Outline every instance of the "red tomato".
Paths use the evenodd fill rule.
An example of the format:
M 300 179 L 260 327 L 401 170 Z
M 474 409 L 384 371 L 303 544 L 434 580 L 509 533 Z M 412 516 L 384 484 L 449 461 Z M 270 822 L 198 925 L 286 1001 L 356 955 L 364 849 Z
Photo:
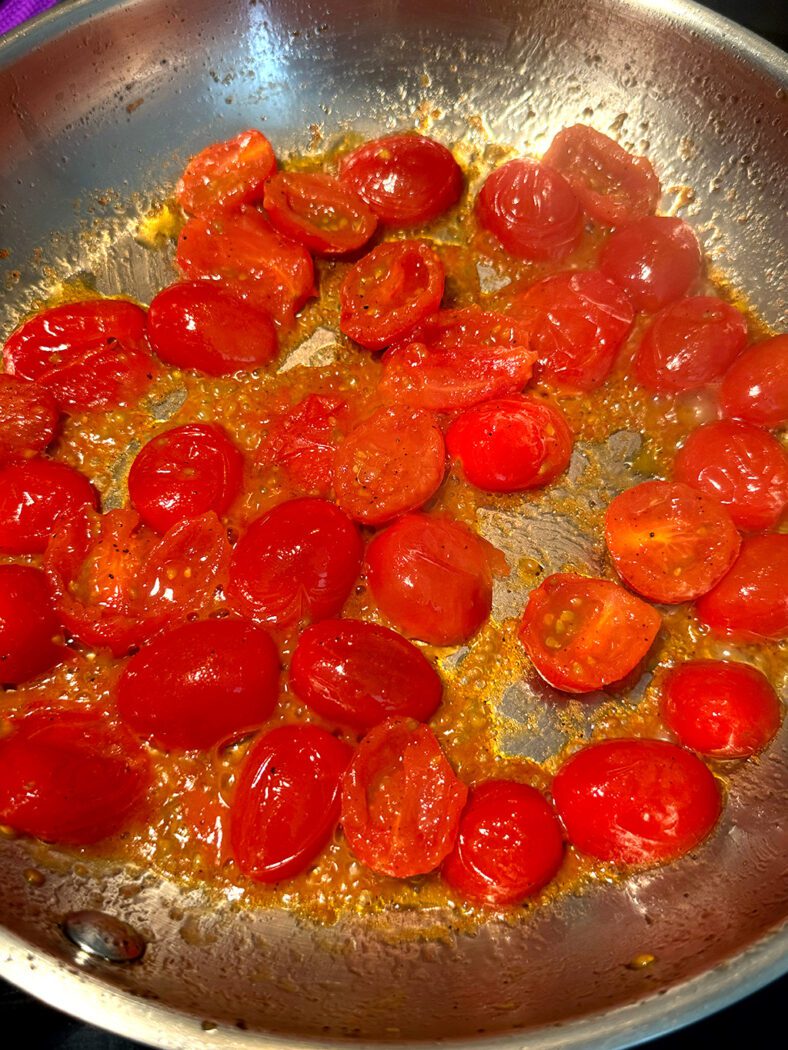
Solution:
M 42 452 L 52 443 L 58 430 L 60 414 L 53 396 L 39 384 L 5 373 L 0 373 L 0 465 L 13 459 L 31 452 Z
M 145 331 L 146 320 L 144 311 L 133 303 L 118 299 L 97 299 L 62 305 L 38 314 L 18 328 L 6 342 L 3 354 L 6 372 L 36 381 L 51 393 L 62 407 L 70 409 L 94 409 L 135 403 L 144 392 L 153 377 L 153 362 L 149 354 Z
M 685 295 L 699 277 L 702 260 L 701 249 L 693 229 L 680 218 L 662 216 L 650 216 L 620 228 L 612 234 L 603 248 L 600 258 L 600 267 L 605 274 L 625 291 L 636 310 L 654 312 Z
M 672 861 L 692 850 L 709 835 L 720 815 L 722 800 L 716 781 L 704 764 L 690 752 L 662 740 L 616 739 L 586 746 L 564 763 L 552 785 L 553 799 L 573 845 L 583 853 L 622 865 L 650 865 Z
M 113 835 L 125 827 L 138 809 L 151 782 L 150 762 L 128 731 L 111 725 L 96 715 L 55 708 L 49 711 L 38 711 L 16 722 L 12 733 L 0 741 L 0 821 L 20 832 L 51 842 L 67 845 L 87 845 Z
M 380 409 L 356 427 L 337 450 L 334 461 L 334 486 L 338 505 L 351 517 L 367 525 L 379 525 L 403 513 L 419 508 L 433 496 L 443 482 L 446 454 L 442 433 L 432 416 L 424 411 L 403 406 L 394 406 Z
M 430 138 L 412 133 L 390 135 L 364 144 L 341 158 L 339 167 L 342 180 L 350 185 L 387 226 L 403 227 L 425 223 L 446 211 L 458 201 L 463 187 L 462 171 L 449 150 Z
M 632 487 L 613 499 L 606 512 L 605 539 L 617 571 L 627 585 L 652 601 L 670 604 L 691 601 L 710 590 L 729 570 L 739 553 L 740 537 L 728 514 L 717 501 L 679 482 L 649 481 Z
M 358 747 L 342 782 L 341 822 L 345 836 L 354 855 L 374 871 L 401 878 L 427 873 L 435 869 L 454 846 L 461 814 L 469 791 L 454 773 L 433 733 L 427 726 L 409 719 L 391 719 L 371 729 Z
M 497 346 L 527 348 L 530 337 L 529 327 L 506 315 L 473 307 L 437 311 L 427 318 L 414 334 L 411 340 L 423 343 L 432 351 L 445 350 L 467 350 L 471 348 Z
M 117 703 L 120 716 L 137 733 L 164 749 L 208 749 L 259 727 L 271 714 L 277 702 L 279 690 L 279 657 L 275 646 L 268 634 L 260 628 L 240 620 L 224 619 L 188 623 L 159 637 L 142 648 L 126 666 L 117 686 Z
M 176 198 L 186 213 L 195 214 L 219 208 L 228 208 L 251 203 L 262 198 L 265 181 L 276 171 L 276 162 L 272 146 L 261 132 L 251 128 L 230 139 L 210 145 L 191 158 L 176 186 Z
M 457 645 L 469 638 L 486 620 L 491 611 L 493 567 L 497 569 L 501 555 L 491 545 L 464 526 L 450 519 L 422 514 L 409 514 L 400 519 L 373 539 L 367 550 L 367 572 L 370 589 L 381 611 L 395 626 L 409 635 L 434 645 Z
M 634 311 L 628 299 L 616 285 L 597 270 L 578 270 L 555 275 L 538 282 L 517 297 L 512 309 L 530 333 L 530 345 L 538 357 L 538 369 L 540 376 L 562 388 L 577 391 L 588 391 L 600 385 L 610 372 L 620 347 L 632 328 Z
M 745 317 L 735 308 L 713 296 L 699 296 L 681 300 L 665 307 L 656 315 L 644 334 L 635 359 L 634 369 L 636 378 L 646 389 L 659 393 L 675 393 L 701 387 L 722 375 L 728 369 L 745 345 L 747 338 L 747 323 Z
M 444 270 L 438 254 L 425 242 L 409 240 L 380 244 L 353 266 L 346 275 L 340 290 L 340 331 L 368 349 L 379 350 L 404 337 L 421 321 L 439 306 L 444 291 Z
M 553 687 L 569 693 L 588 693 L 625 678 L 647 654 L 661 626 L 661 618 L 654 609 L 612 582 L 603 579 L 587 578 L 571 573 L 557 573 L 548 577 L 531 593 L 523 615 L 519 637 L 536 670 Z
M 365 731 L 388 718 L 404 716 L 425 722 L 432 716 L 440 703 L 442 692 L 441 679 L 431 664 L 416 647 L 394 631 L 372 623 L 350 620 L 325 620 L 306 629 L 300 637 L 290 665 L 290 682 L 296 694 L 318 714 L 331 721 Z
M 98 506 L 98 495 L 88 479 L 69 465 L 42 458 L 35 458 L 11 464 L 0 470 L 0 551 L 15 554 L 37 553 L 44 551 L 57 526 L 82 506 Z
M 476 214 L 481 225 L 495 235 L 508 253 L 521 258 L 538 261 L 565 259 L 579 243 L 583 228 L 583 215 L 580 201 L 563 175 L 547 165 L 516 158 L 489 174 L 476 199 Z
M 377 226 L 377 217 L 354 190 L 333 176 L 324 173 L 280 172 L 267 182 L 263 204 L 272 224 L 282 234 L 302 244 L 313 253 L 339 255 L 357 250 L 369 241 Z
M 277 464 L 283 468 L 292 483 L 311 495 L 326 496 L 332 487 L 334 457 L 340 433 L 340 421 L 347 412 L 347 403 L 340 398 L 310 394 L 275 420 L 257 452 L 257 460 L 262 466 Z
M 530 397 L 511 397 L 487 402 L 467 410 L 454 421 L 447 432 L 446 440 L 449 453 L 460 460 L 466 479 L 478 488 L 496 492 L 513 492 L 547 485 L 567 468 L 574 438 L 561 411 L 545 402 Z
M 710 627 L 713 634 L 744 642 L 788 638 L 788 535 L 770 534 L 748 538 L 743 541 L 740 555 L 730 571 L 715 588 L 699 600 L 696 607 L 701 621 Z
M 128 486 L 131 502 L 145 523 L 161 533 L 179 522 L 196 517 L 212 509 L 219 516 L 227 510 L 240 489 L 243 469 L 243 456 L 221 427 L 215 424 L 194 423 L 172 428 L 151 439 L 136 456 L 128 476 Z
M 674 466 L 674 477 L 715 498 L 727 508 L 735 524 L 741 529 L 755 531 L 771 528 L 779 522 L 788 506 L 788 456 L 776 439 L 763 429 L 741 421 L 716 421 L 701 427 L 691 433 L 677 455 Z
M 709 756 L 723 758 L 745 758 L 762 750 L 775 735 L 780 725 L 782 715 L 780 701 L 768 680 L 760 671 L 748 665 L 724 661 L 699 660 L 681 664 L 671 670 L 663 681 L 661 691 L 661 714 L 666 724 L 684 746 Z
M 328 843 L 339 817 L 340 805 L 340 779 L 353 753 L 347 745 L 319 727 L 309 724 L 282 726 L 257 739 L 244 761 L 231 811 L 231 843 L 236 862 L 245 875 L 260 882 L 274 883 L 293 876 L 306 869 Z
M 62 633 L 59 621 L 53 609 L 53 597 L 49 583 L 44 573 L 35 567 L 16 565 L 0 565 L 0 686 L 15 686 L 42 673 L 63 659 L 67 652 L 55 639 Z
M 774 427 L 788 423 L 788 335 L 780 335 L 749 347 L 732 366 L 724 378 L 720 393 L 720 400 L 724 414 L 759 426 Z
M 553 809 L 540 792 L 524 784 L 505 780 L 492 780 L 480 784 L 471 790 L 469 801 L 461 817 L 457 839 L 453 849 L 443 863 L 442 874 L 448 885 L 468 901 L 501 906 L 515 904 L 536 893 L 554 877 L 562 864 L 564 848 L 561 826 Z
M 278 354 L 276 329 L 267 313 L 233 293 L 229 288 L 203 280 L 177 283 L 159 292 L 151 303 L 148 315 L 148 333 L 155 352 L 162 360 L 175 367 L 215 376 L 255 370 L 269 364 Z
M 651 164 L 645 157 L 632 155 L 607 136 L 589 126 L 578 124 L 564 129 L 555 136 L 543 158 L 544 163 L 562 174 L 570 184 L 588 215 L 601 224 L 615 226 L 653 213 L 661 195 L 661 187 Z
M 233 551 L 228 597 L 239 612 L 255 620 L 285 626 L 332 617 L 340 612 L 357 579 L 362 559 L 362 542 L 357 528 L 340 509 L 323 499 L 301 498 L 279 504 L 253 522 Z
M 272 316 L 281 324 L 291 324 L 294 315 L 315 292 L 313 262 L 305 247 L 280 236 L 261 213 L 252 207 L 242 207 L 238 212 L 191 218 L 184 226 L 179 237 L 175 264 L 187 279 L 205 279 L 222 282 L 225 289 Z

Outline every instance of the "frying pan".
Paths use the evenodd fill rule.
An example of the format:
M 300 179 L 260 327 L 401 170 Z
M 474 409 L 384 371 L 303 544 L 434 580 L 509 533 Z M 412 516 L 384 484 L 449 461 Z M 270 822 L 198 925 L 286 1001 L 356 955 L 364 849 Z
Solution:
M 59 275 L 79 275 L 106 292 L 129 291 L 144 300 L 169 279 L 166 255 L 144 251 L 133 237 L 140 215 L 169 187 L 188 153 L 250 125 L 263 127 L 281 153 L 328 141 L 349 127 L 363 134 L 416 125 L 482 153 L 490 139 L 538 153 L 561 125 L 587 121 L 654 158 L 667 191 L 663 207 L 681 207 L 699 231 L 715 266 L 747 293 L 766 321 L 785 325 L 784 188 L 787 159 L 786 58 L 762 41 L 689 3 L 614 0 L 431 0 L 128 0 L 77 0 L 8 37 L 0 47 L 0 224 L 3 335 Z M 708 845 L 676 864 L 557 901 L 521 923 L 488 922 L 473 934 L 457 933 L 446 916 L 397 912 L 373 923 L 356 917 L 318 928 L 284 913 L 244 909 L 240 901 L 211 902 L 199 889 L 178 887 L 155 873 L 84 861 L 17 839 L 0 846 L 0 973 L 42 999 L 98 1025 L 158 1047 L 326 1047 L 391 1042 L 426 1048 L 441 1040 L 497 1048 L 614 1048 L 635 1043 L 703 1016 L 778 976 L 786 966 L 788 878 L 785 802 L 788 779 L 785 731 L 763 757 L 737 772 L 721 826 Z M 515 684 L 491 701 L 503 708 L 510 728 L 502 747 L 534 756 L 557 743 L 548 705 Z M 567 532 L 550 514 L 523 522 L 520 537 L 559 564 Z M 637 436 L 623 434 L 607 450 L 611 489 Z M 649 967 L 630 965 L 646 952 L 655 958 Z

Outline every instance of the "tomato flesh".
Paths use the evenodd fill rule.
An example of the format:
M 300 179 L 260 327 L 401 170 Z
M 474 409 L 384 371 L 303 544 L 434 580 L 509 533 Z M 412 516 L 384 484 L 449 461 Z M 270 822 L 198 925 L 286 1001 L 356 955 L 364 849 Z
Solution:
M 53 608 L 53 597 L 47 577 L 36 567 L 17 565 L 0 565 L 0 686 L 15 686 L 48 670 L 65 657 L 67 651 L 56 640 L 61 633 L 61 626 Z
M 59 428 L 60 414 L 54 398 L 50 392 L 38 384 L 14 375 L 0 372 L 0 465 L 33 452 L 43 452 L 53 441 Z
M 176 198 L 185 212 L 194 214 L 217 209 L 228 209 L 262 199 L 265 182 L 276 171 L 276 162 L 272 146 L 266 137 L 255 129 L 249 129 L 230 139 L 210 145 L 191 158 L 176 186 Z
M 69 465 L 43 458 L 35 458 L 10 464 L 0 470 L 0 551 L 13 554 L 39 553 L 44 551 L 50 538 L 60 525 L 83 506 L 97 507 L 98 495 L 88 479 Z
M 291 483 L 308 495 L 327 496 L 332 486 L 334 473 L 334 458 L 341 431 L 341 422 L 347 414 L 348 404 L 340 398 L 310 394 L 287 411 L 276 418 L 257 451 L 257 461 L 261 466 L 278 465 L 283 469 Z
M 781 335 L 760 342 L 748 348 L 731 367 L 723 380 L 720 393 L 720 400 L 724 415 L 760 426 L 777 427 L 788 423 L 788 335 Z
M 377 226 L 377 217 L 356 192 L 333 176 L 322 173 L 292 172 L 280 172 L 266 183 L 264 201 L 265 209 L 273 226 L 282 234 L 302 244 L 314 254 L 339 255 L 360 249 L 369 241 Z
M 710 592 L 699 599 L 696 607 L 700 620 L 711 628 L 712 634 L 744 642 L 750 641 L 761 642 L 766 639 L 776 640 L 788 637 L 788 535 L 769 534 L 747 538 L 743 541 L 740 554 L 730 571 Z
M 663 216 L 649 216 L 620 228 L 614 232 L 605 245 L 600 256 L 600 267 L 604 274 L 624 290 L 636 310 L 654 312 L 685 295 L 700 275 L 702 257 L 700 245 L 692 228 L 679 218 Z

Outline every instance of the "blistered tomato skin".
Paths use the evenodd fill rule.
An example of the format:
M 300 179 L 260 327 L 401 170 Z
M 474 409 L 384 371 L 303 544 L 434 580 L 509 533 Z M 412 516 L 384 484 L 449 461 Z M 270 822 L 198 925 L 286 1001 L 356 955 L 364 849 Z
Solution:
M 330 721 L 364 732 L 388 718 L 406 717 L 425 722 L 433 715 L 441 700 L 442 684 L 439 676 L 431 664 L 414 645 L 395 632 L 379 625 L 357 620 L 325 620 L 306 629 L 300 637 L 290 666 L 290 683 L 297 695 L 316 713 Z
M 693 229 L 681 219 L 664 216 L 650 216 L 619 228 L 613 233 L 604 246 L 600 258 L 600 269 L 625 292 L 637 311 L 654 312 L 687 294 L 700 275 L 702 260 L 701 248 Z
M 707 756 L 718 758 L 746 758 L 763 750 L 779 730 L 782 714 L 780 702 L 774 689 L 764 675 L 755 668 L 741 663 L 711 660 L 699 660 L 681 664 L 671 669 L 661 684 L 661 713 L 665 723 L 683 745 Z
M 333 176 L 323 173 L 299 172 L 280 172 L 266 183 L 264 199 L 265 209 L 272 224 L 282 234 L 302 244 L 311 252 L 333 256 L 355 251 L 364 246 L 374 233 L 377 226 L 377 216 L 352 189 Z
M 191 158 L 176 186 L 176 199 L 187 213 L 194 214 L 220 209 L 230 209 L 262 199 L 265 181 L 276 171 L 276 162 L 272 146 L 266 137 L 255 129 L 249 129 L 230 139 L 210 145 Z
M 0 470 L 0 551 L 12 554 L 42 553 L 59 525 L 84 506 L 97 507 L 98 494 L 86 477 L 68 465 L 44 458 L 36 458 L 11 464 Z
M 779 335 L 751 346 L 742 354 L 730 369 L 723 380 L 720 392 L 720 403 L 725 416 L 742 420 L 758 426 L 775 427 L 788 423 L 788 335 Z
M 348 407 L 347 402 L 340 398 L 310 394 L 275 419 L 256 452 L 256 462 L 262 466 L 277 465 L 284 471 L 290 482 L 305 494 L 326 497 L 332 487 L 335 453 Z
M 2 565 L 0 569 L 0 686 L 16 686 L 48 670 L 64 658 L 67 652 L 57 640 L 61 632 L 61 626 L 53 607 L 54 603 L 51 588 L 46 576 L 41 570 L 30 566 Z
M 713 635 L 743 642 L 761 642 L 765 640 L 776 640 L 788 637 L 788 534 L 768 534 L 746 538 L 743 542 L 739 556 L 726 576 L 708 593 L 698 600 L 696 608 L 700 620 L 709 627 Z
M 36 383 L 10 374 L 0 373 L 0 467 L 14 459 L 45 450 L 55 438 L 59 427 L 60 415 L 55 399 L 46 389 Z

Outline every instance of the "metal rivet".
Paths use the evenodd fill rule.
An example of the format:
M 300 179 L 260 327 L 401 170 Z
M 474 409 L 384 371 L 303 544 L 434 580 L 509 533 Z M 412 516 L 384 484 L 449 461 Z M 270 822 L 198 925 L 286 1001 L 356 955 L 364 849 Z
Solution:
M 134 927 L 122 920 L 99 911 L 86 910 L 69 914 L 62 923 L 63 932 L 70 941 L 89 956 L 113 963 L 129 963 L 139 961 L 146 951 L 146 941 Z

